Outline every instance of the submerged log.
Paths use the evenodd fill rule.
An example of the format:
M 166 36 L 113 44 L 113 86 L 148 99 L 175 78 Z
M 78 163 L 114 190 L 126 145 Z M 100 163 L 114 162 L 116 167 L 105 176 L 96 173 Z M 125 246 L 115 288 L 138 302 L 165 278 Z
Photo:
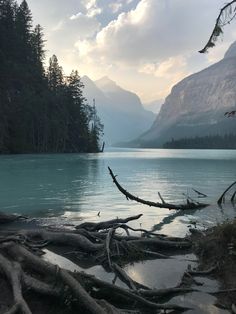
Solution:
M 139 203 L 141 203 L 152 207 L 165 208 L 169 209 L 170 210 L 183 210 L 196 209 L 200 209 L 209 206 L 209 204 L 201 203 L 199 202 L 187 201 L 186 204 L 173 204 L 165 202 L 162 201 L 162 203 L 158 202 L 154 202 L 145 200 L 135 196 L 126 190 L 120 185 L 112 171 L 110 167 L 108 167 L 109 171 L 110 174 L 116 186 L 121 193 L 124 194 L 128 201 L 129 200 L 133 200 Z

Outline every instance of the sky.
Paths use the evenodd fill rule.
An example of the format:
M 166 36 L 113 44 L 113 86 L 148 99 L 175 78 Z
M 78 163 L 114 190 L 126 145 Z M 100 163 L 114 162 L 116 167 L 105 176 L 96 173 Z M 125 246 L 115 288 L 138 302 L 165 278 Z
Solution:
M 74 69 L 78 69 L 80 76 L 86 75 L 94 80 L 107 76 L 123 88 L 135 92 L 144 103 L 158 99 L 163 99 L 170 93 L 172 86 L 185 77 L 204 68 L 221 59 L 229 46 L 236 38 L 235 21 L 224 28 L 224 34 L 215 47 L 204 55 L 197 52 L 206 44 L 220 9 L 228 1 L 224 0 L 27 0 L 33 15 L 34 24 L 39 24 L 43 27 L 46 41 L 47 58 L 55 54 L 67 75 Z

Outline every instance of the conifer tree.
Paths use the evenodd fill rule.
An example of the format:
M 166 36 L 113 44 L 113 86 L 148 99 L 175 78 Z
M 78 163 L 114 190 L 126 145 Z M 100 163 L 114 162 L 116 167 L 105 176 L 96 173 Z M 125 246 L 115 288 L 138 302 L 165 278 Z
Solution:
M 47 76 L 50 90 L 56 92 L 60 90 L 63 85 L 64 82 L 62 68 L 63 67 L 59 66 L 57 57 L 54 55 L 50 58 L 49 63 L 49 65 L 47 73 Z
M 42 26 L 38 25 L 33 29 L 32 24 L 32 14 L 25 0 L 19 5 L 13 0 L 0 0 L 0 116 L 0 153 L 30 153 L 53 152 L 81 152 L 96 151 L 98 146 L 91 143 L 91 131 L 88 124 L 91 119 L 92 108 L 87 105 L 82 93 L 82 84 L 77 71 L 72 71 L 70 77 L 66 79 L 55 55 L 50 58 L 48 70 L 44 70 L 43 63 L 45 55 Z M 96 128 L 92 128 L 94 135 Z

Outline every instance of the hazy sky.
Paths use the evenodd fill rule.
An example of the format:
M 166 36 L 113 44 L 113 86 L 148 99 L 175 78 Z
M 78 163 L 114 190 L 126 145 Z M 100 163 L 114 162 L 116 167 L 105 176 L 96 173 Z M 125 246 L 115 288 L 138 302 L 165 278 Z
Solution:
M 65 72 L 69 73 L 72 69 L 78 69 L 81 76 L 86 74 L 92 79 L 97 79 L 105 75 L 115 81 L 122 87 L 137 93 L 144 102 L 166 97 L 172 86 L 184 77 L 205 67 L 221 59 L 228 47 L 236 38 L 235 22 L 225 28 L 224 36 L 212 50 L 205 56 L 196 52 L 203 47 L 211 32 L 220 9 L 227 1 L 223 0 L 27 0 L 34 16 L 34 22 L 43 25 L 48 55 L 56 54 Z

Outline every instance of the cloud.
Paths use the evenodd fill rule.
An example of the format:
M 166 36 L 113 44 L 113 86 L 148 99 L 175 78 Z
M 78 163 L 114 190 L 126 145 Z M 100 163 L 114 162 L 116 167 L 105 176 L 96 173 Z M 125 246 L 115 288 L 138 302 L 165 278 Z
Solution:
M 140 73 L 152 74 L 153 75 L 161 78 L 165 77 L 170 78 L 173 74 L 173 72 L 177 72 L 186 73 L 184 70 L 186 69 L 187 64 L 186 59 L 182 56 L 178 56 L 176 57 L 171 57 L 160 63 L 147 63 L 142 66 L 139 70 Z
M 233 30 L 233 25 L 225 27 L 223 42 L 219 41 L 214 49 L 210 50 L 208 55 L 200 55 L 197 51 L 203 47 L 211 32 L 220 9 L 224 4 L 225 0 L 200 0 L 196 1 L 182 0 L 74 0 L 67 1 L 48 0 L 28 0 L 36 21 L 43 24 L 48 41 L 47 48 L 50 54 L 54 53 L 58 55 L 60 61 L 65 69 L 78 68 L 79 71 L 96 79 L 100 75 L 107 75 L 124 87 L 133 90 L 147 100 L 151 100 L 157 97 L 164 97 L 169 91 L 171 86 L 188 74 L 198 71 L 223 57 L 225 51 L 231 42 L 236 38 L 236 34 Z
M 101 26 L 95 17 L 90 17 L 80 12 L 72 15 L 71 16 L 58 22 L 51 30 L 49 34 L 48 33 L 50 54 L 59 54 L 60 57 L 64 59 L 66 54 L 68 54 L 68 50 L 72 50 L 74 54 L 79 52 L 73 51 L 76 41 L 84 41 L 91 38 L 100 30 Z
M 87 10 L 86 16 L 87 15 L 89 17 L 96 17 L 94 16 L 98 15 L 102 13 L 102 8 L 98 6 L 97 1 L 98 0 L 86 0 L 82 1 L 82 2 Z
M 76 14 L 71 16 L 67 22 L 65 23 L 65 27 L 68 32 L 68 30 L 69 26 L 74 32 L 79 39 L 80 38 L 84 39 L 85 38 L 91 37 L 95 34 L 100 30 L 100 24 L 96 19 L 91 16 L 88 16 L 80 12 Z M 73 35 L 74 37 L 75 39 L 75 35 Z
M 201 5 L 207 10 L 209 6 L 205 4 L 204 0 L 189 3 L 189 0 L 176 1 L 158 0 L 141 0 L 136 7 L 129 11 L 120 13 L 117 17 L 104 27 L 97 33 L 96 40 L 86 44 L 88 48 L 90 44 L 89 52 L 102 56 L 110 62 L 133 64 L 137 64 L 149 62 L 160 62 L 174 56 L 198 50 L 203 40 L 202 35 L 205 31 L 211 15 L 215 21 L 215 14 L 208 15 L 213 11 L 211 7 L 207 13 L 201 12 Z M 201 15 L 201 21 L 196 13 L 198 10 Z M 119 1 L 115 4 L 119 7 Z
M 122 8 L 123 4 L 118 2 L 112 2 L 114 3 L 110 3 L 109 6 L 111 9 L 113 13 L 117 13 Z

